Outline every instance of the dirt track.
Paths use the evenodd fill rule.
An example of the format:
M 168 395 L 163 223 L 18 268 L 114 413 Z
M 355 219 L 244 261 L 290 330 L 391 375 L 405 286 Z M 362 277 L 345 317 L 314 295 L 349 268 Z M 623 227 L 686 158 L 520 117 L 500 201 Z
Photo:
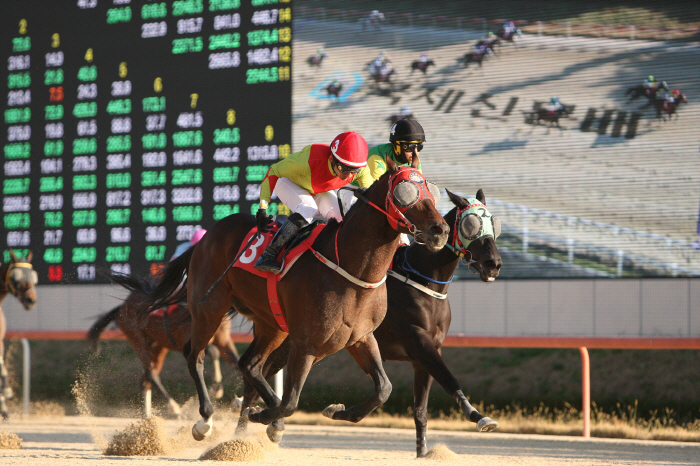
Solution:
M 480 465 L 486 464 L 509 465 L 683 465 L 700 465 L 700 444 L 692 444 L 599 439 L 587 440 L 580 438 L 530 435 L 488 434 L 432 431 L 430 435 L 430 447 L 442 442 L 459 457 L 452 460 L 440 460 L 439 464 Z M 2 450 L 2 465 L 99 465 L 182 464 L 188 460 L 195 461 L 205 451 L 219 442 L 229 440 L 234 429 L 228 425 L 215 441 L 199 444 L 188 444 L 180 451 L 156 457 L 108 457 L 103 455 L 94 438 L 109 437 L 137 420 L 131 419 L 84 417 L 71 416 L 62 418 L 35 417 L 24 420 L 17 418 L 3 424 L 0 431 L 15 433 L 23 439 L 23 450 Z M 267 451 L 265 459 L 257 464 L 310 465 L 355 465 L 359 463 L 390 465 L 402 465 L 414 460 L 414 431 L 381 428 L 306 426 L 288 425 L 280 449 Z M 190 428 L 190 421 L 165 421 L 167 433 L 173 435 L 181 427 Z

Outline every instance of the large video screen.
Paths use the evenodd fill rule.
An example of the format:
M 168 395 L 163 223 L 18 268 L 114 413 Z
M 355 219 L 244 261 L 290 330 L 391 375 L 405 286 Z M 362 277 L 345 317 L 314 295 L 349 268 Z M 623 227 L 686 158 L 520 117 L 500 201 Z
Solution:
M 251 0 L 178 0 L 174 1 L 86 0 L 33 0 L 0 4 L 0 47 L 3 63 L 0 82 L 6 85 L 3 103 L 3 259 L 8 262 L 10 247 L 21 257 L 31 250 L 41 284 L 105 282 L 98 272 L 103 267 L 118 272 L 148 274 L 169 260 L 178 244 L 189 241 L 196 230 L 232 213 L 257 211 L 258 187 L 270 164 L 291 151 L 291 5 L 289 1 Z
M 461 2 L 298 0 L 31 0 L 0 3 L 1 75 L 8 99 L 3 99 L 3 228 L 0 244 L 6 262 L 12 247 L 20 256 L 31 250 L 41 283 L 102 283 L 98 268 L 143 274 L 158 270 L 195 231 L 231 213 L 256 211 L 260 182 L 271 163 L 312 143 L 330 143 L 336 134 L 352 130 L 361 133 L 371 146 L 388 142 L 391 125 L 399 118 L 415 118 L 425 128 L 426 142 L 420 156 L 426 178 L 462 196 L 472 196 L 483 188 L 491 212 L 502 220 L 503 232 L 497 243 L 504 260 L 500 278 L 691 277 L 700 275 L 700 118 L 697 102 L 700 89 L 698 30 L 700 11 L 692 2 L 641 3 L 555 2 Z M 289 213 L 285 206 L 273 203 L 269 213 Z M 446 213 L 452 206 L 444 194 L 439 206 Z M 458 278 L 473 278 L 466 267 L 458 268 Z

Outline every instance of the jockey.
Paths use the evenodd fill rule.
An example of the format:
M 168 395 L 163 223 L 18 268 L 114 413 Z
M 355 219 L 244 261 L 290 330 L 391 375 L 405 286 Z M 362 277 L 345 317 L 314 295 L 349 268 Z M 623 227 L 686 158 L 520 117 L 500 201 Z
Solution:
M 419 62 L 422 63 L 426 63 L 429 61 L 429 57 L 427 52 L 423 52 L 420 57 Z
M 490 47 L 485 46 L 487 45 L 482 44 L 480 45 L 475 45 L 474 48 L 474 52 L 476 55 L 480 55 L 491 54 L 493 53 Z
M 399 116 L 400 117 L 403 119 L 412 117 L 413 113 L 410 108 L 411 107 L 405 106 L 400 109 Z
M 273 240 L 255 264 L 255 269 L 277 273 L 281 273 L 281 268 L 276 259 L 279 252 L 296 234 L 301 228 L 311 222 L 318 213 L 327 221 L 331 219 L 342 220 L 335 190 L 356 180 L 361 187 L 369 187 L 373 180 L 367 165 L 368 146 L 364 138 L 356 132 L 345 132 L 335 137 L 331 145 L 319 144 L 310 145 L 271 166 L 261 184 L 259 209 L 256 216 L 258 233 L 264 232 L 270 220 L 266 212 L 273 191 L 293 213 L 278 231 Z
M 175 259 L 185 252 L 188 249 L 193 246 L 206 234 L 207 230 L 201 228 L 196 231 L 189 242 L 185 242 L 178 245 L 173 255 L 170 260 L 171 261 Z
M 563 106 L 560 102 L 558 97 L 552 97 L 549 102 L 548 105 L 548 111 L 553 112 L 551 113 L 556 113 L 559 111 L 563 110 Z
M 663 105 L 664 109 L 668 109 L 669 104 L 670 104 L 674 103 L 676 99 L 680 96 L 680 90 L 677 89 L 672 91 L 671 92 L 670 94 L 666 94 L 664 100 L 665 100 Z
M 374 10 L 370 13 L 369 18 L 370 20 L 376 22 L 374 23 L 378 23 L 384 20 L 385 18 L 384 14 L 378 11 L 379 10 Z
M 650 75 L 643 81 L 642 86 L 647 90 L 647 94 L 648 93 L 656 88 L 657 84 L 653 75 Z
M 367 164 L 373 182 L 379 179 L 387 170 L 386 162 L 389 158 L 400 167 L 411 167 L 414 157 L 419 155 L 425 141 L 425 136 L 423 128 L 416 120 L 407 118 L 398 121 L 392 126 L 389 138 L 389 143 L 381 144 L 370 148 Z M 358 199 L 353 195 L 353 190 L 363 186 L 354 180 L 348 187 L 352 189 L 343 189 L 338 192 L 346 212 Z M 402 233 L 401 242 L 408 245 L 408 237 Z M 418 170 L 422 172 L 422 168 L 419 163 Z
M 513 21 L 510 21 L 505 23 L 503 27 L 504 33 L 504 38 L 508 38 L 510 35 L 516 31 L 516 29 L 515 25 Z

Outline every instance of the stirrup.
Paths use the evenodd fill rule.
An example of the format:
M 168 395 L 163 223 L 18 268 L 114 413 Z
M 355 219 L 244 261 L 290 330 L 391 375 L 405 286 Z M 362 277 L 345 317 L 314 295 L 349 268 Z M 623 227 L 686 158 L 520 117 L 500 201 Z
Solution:
M 254 267 L 258 270 L 275 274 L 280 274 L 282 270 L 282 265 L 277 263 L 275 256 L 270 257 L 264 253 L 255 263 Z

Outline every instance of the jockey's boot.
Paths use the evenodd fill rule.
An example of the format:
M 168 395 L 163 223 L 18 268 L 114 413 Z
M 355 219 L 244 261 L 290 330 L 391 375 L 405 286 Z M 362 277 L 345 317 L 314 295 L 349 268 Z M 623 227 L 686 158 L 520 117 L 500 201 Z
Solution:
M 254 265 L 256 269 L 277 274 L 281 273 L 283 267 L 277 262 L 277 257 L 279 253 L 299 231 L 304 226 L 309 223 L 299 213 L 293 213 L 277 232 L 271 243 L 266 249 Z

